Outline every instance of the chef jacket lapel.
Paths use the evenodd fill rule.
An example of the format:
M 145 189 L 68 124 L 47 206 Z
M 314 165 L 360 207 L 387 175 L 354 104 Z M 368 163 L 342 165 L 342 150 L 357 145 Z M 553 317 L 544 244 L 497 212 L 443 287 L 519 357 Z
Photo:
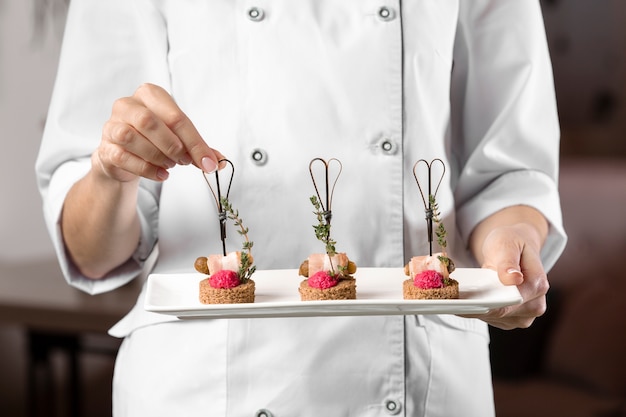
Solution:
M 356 257 L 361 265 L 378 262 L 380 254 L 364 249 L 363 226 L 374 228 L 380 218 L 363 207 L 356 216 L 353 203 L 380 197 L 380 186 L 392 188 L 384 191 L 395 197 L 397 210 L 401 214 L 401 164 L 391 162 L 400 154 L 383 155 L 380 143 L 387 138 L 396 148 L 401 142 L 401 27 L 397 19 L 385 20 L 378 15 L 380 3 L 369 1 L 275 1 L 261 2 L 264 19 L 240 25 L 243 96 L 241 103 L 245 117 L 240 137 L 248 148 L 240 148 L 240 160 L 244 161 L 242 177 L 253 183 L 244 192 L 259 189 L 254 206 L 266 211 L 265 215 L 286 216 L 286 225 L 255 223 L 255 231 L 267 247 L 286 245 L 300 250 L 284 252 L 299 258 L 286 260 L 294 268 L 311 252 L 321 250 L 310 229 L 314 219 L 307 199 L 313 192 L 307 168 L 312 157 L 335 157 L 343 161 L 344 168 L 333 203 L 333 232 L 341 249 Z M 381 412 L 387 396 L 404 399 L 404 368 L 402 319 L 368 318 L 312 318 L 304 319 L 231 321 L 229 328 L 228 405 L 231 415 L 248 415 L 258 409 L 267 409 L 275 415 L 376 415 Z M 373 239 L 369 247 L 386 246 L 390 251 L 384 257 L 398 260 L 402 253 L 402 222 L 397 222 L 387 236 Z M 250 149 L 262 149 L 268 159 L 262 166 L 249 160 Z M 265 191 L 276 179 L 281 174 L 281 183 L 287 186 L 268 199 Z M 367 381 L 371 374 L 388 376 L 370 379 L 356 390 L 343 382 L 350 380 Z M 372 361 L 372 352 L 395 350 L 397 354 Z M 375 181 L 378 169 L 395 178 L 391 181 Z M 355 337 L 346 342 L 345 335 L 351 331 Z M 312 408 L 303 410 L 302 404 L 317 404 Z M 277 256 L 267 253 L 260 256 Z
M 398 19 L 384 20 L 378 16 L 380 3 L 369 1 L 312 1 L 298 2 L 277 0 L 266 3 L 264 20 L 241 26 L 243 74 L 242 111 L 244 115 L 241 137 L 248 146 L 239 148 L 241 160 L 246 161 L 243 174 L 252 179 L 251 190 L 260 190 L 254 200 L 262 201 L 274 216 L 287 215 L 295 221 L 259 223 L 259 236 L 272 239 L 265 247 L 272 247 L 280 239 L 287 237 L 289 244 L 295 244 L 297 263 L 320 246 L 310 229 L 314 221 L 308 199 L 313 190 L 307 167 L 313 157 L 340 158 L 344 169 L 333 200 L 333 232 L 340 250 L 346 252 L 361 265 L 400 263 L 402 256 L 402 221 L 389 222 L 388 233 L 365 244 L 364 231 L 375 229 L 381 218 L 382 210 L 355 209 L 355 203 L 388 197 L 391 209 L 400 220 L 402 209 L 402 177 L 399 148 L 401 144 L 401 26 Z M 250 149 L 263 149 L 267 155 L 267 163 L 261 166 L 250 163 Z M 276 179 L 279 174 L 282 188 L 269 199 L 263 193 Z M 389 155 L 383 154 L 382 141 L 389 141 Z M 382 172 L 386 178 L 382 181 L 378 178 Z

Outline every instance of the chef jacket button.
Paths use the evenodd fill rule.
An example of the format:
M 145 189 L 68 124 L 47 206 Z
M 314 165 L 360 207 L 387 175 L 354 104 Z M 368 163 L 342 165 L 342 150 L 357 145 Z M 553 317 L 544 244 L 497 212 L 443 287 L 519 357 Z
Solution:
M 261 409 L 257 411 L 256 412 L 254 416 L 257 417 L 273 417 L 273 415 L 269 410 L 265 409 Z
M 383 6 L 379 8 L 378 13 L 378 17 L 383 21 L 390 21 L 394 19 L 395 18 L 395 14 L 394 10 L 385 6 Z
M 268 159 L 267 153 L 264 150 L 260 149 L 254 149 L 250 155 L 252 160 L 256 165 L 261 166 L 266 164 Z
M 248 10 L 247 14 L 250 20 L 255 21 L 260 21 L 264 19 L 264 13 L 263 9 L 255 7 L 253 7 Z
M 396 142 L 389 138 L 382 138 L 379 144 L 380 148 L 381 148 L 382 152 L 388 155 L 392 155 L 396 153 L 398 149 Z
M 399 401 L 391 400 L 393 399 L 389 399 L 384 402 L 385 410 L 391 415 L 396 415 L 400 413 L 402 408 L 401 404 Z

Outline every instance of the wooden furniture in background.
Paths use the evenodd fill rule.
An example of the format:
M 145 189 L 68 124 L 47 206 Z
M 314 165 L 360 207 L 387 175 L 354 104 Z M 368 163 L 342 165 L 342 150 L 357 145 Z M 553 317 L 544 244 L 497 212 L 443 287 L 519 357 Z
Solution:
M 58 389 L 54 385 L 53 371 L 50 359 L 52 351 L 60 351 L 66 357 L 68 381 L 67 398 L 68 415 L 73 417 L 81 415 L 80 354 L 88 352 L 115 355 L 120 342 L 116 339 L 106 338 L 107 330 L 127 313 L 135 303 L 142 284 L 137 280 L 115 291 L 95 296 L 89 295 L 69 286 L 64 280 L 56 260 L 45 260 L 28 263 L 0 264 L 0 324 L 18 325 L 26 329 L 28 357 L 27 396 L 29 417 L 51 416 Z M 90 344 L 88 335 L 101 335 L 106 343 Z

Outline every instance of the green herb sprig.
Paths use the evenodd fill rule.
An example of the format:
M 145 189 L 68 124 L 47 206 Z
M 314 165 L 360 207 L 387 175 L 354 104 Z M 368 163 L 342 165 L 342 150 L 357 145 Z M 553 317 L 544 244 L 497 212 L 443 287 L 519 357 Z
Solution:
M 454 263 L 447 255 L 447 242 L 446 238 L 447 236 L 447 232 L 443 223 L 440 217 L 439 207 L 434 195 L 429 195 L 430 208 L 432 212 L 433 216 L 432 220 L 437 226 L 435 230 L 435 234 L 437 238 L 437 244 L 441 247 L 442 251 L 442 255 L 438 255 L 438 259 L 447 267 L 448 273 L 452 273 L 455 269 Z
M 315 232 L 316 238 L 324 243 L 326 253 L 330 262 L 332 256 L 336 255 L 336 241 L 330 237 L 330 232 L 331 228 L 330 224 L 326 219 L 326 214 L 323 210 L 321 204 L 316 196 L 311 196 L 310 200 L 315 209 L 314 213 L 316 216 L 318 224 L 313 226 Z M 339 275 L 343 276 L 346 275 L 347 266 L 338 266 L 339 271 Z M 335 272 L 332 261 L 329 263 L 331 267 L 331 273 L 335 276 Z
M 221 201 L 222 207 L 226 212 L 229 219 L 233 220 L 235 226 L 239 228 L 237 232 L 244 237 L 244 241 L 242 245 L 241 260 L 241 264 L 239 268 L 238 275 L 242 284 L 249 280 L 256 269 L 252 262 L 251 249 L 253 246 L 253 242 L 249 240 L 248 233 L 248 228 L 244 227 L 243 223 L 239 215 L 238 210 L 234 210 L 232 206 L 226 197 L 222 197 Z
M 323 211 L 320 203 L 316 196 L 312 196 L 310 200 L 313 205 L 315 209 L 314 214 L 317 216 L 318 224 L 313 226 L 315 232 L 316 238 L 324 243 L 326 252 L 330 256 L 336 255 L 336 251 L 335 247 L 336 243 L 330 236 L 330 223 L 327 222 L 325 216 L 325 212 Z

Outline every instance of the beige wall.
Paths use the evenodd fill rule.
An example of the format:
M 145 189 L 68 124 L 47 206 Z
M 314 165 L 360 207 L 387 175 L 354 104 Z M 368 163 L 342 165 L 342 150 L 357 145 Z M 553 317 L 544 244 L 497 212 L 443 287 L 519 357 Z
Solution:
M 50 257 L 53 252 L 42 218 L 41 203 L 35 184 L 34 163 L 40 140 L 57 64 L 65 13 L 65 0 L 42 2 L 51 4 L 46 8 L 35 8 L 35 0 L 0 0 L 0 143 L 2 147 L 0 161 L 0 261 Z

